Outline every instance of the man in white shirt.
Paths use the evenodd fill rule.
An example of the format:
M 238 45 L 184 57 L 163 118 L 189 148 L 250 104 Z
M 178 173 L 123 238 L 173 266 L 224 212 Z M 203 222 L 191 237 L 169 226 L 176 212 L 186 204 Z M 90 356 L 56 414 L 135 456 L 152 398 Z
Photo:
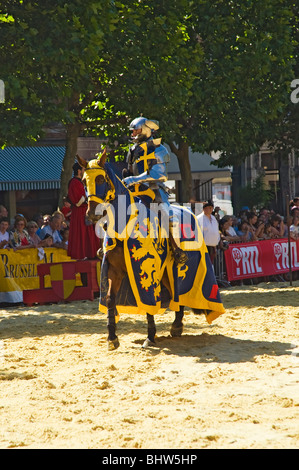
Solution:
M 41 230 L 40 235 L 41 240 L 43 240 L 47 234 L 51 235 L 53 238 L 53 245 L 54 247 L 63 248 L 62 238 L 60 234 L 60 232 L 62 225 L 63 218 L 62 214 L 56 213 L 55 214 L 51 216 L 50 220 L 48 225 L 47 225 Z
M 203 212 L 197 216 L 198 222 L 203 235 L 204 240 L 206 244 L 211 261 L 212 265 L 216 256 L 216 248 L 220 240 L 220 235 L 218 222 L 212 214 L 214 207 L 213 203 L 210 201 L 208 201 L 203 203 Z

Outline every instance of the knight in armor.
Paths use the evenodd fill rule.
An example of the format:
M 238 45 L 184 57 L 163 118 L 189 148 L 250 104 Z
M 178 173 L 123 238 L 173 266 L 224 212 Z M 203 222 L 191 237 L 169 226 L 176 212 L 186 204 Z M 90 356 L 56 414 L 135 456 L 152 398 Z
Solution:
M 174 215 L 170 215 L 169 193 L 165 184 L 167 180 L 167 171 L 166 164 L 170 161 L 170 156 L 165 146 L 161 144 L 161 138 L 154 138 L 154 132 L 159 129 L 159 123 L 153 120 L 149 120 L 144 117 L 138 117 L 131 122 L 129 128 L 132 132 L 131 136 L 133 143 L 129 150 L 127 157 L 128 168 L 123 171 L 123 182 L 132 190 L 133 194 L 139 197 L 148 207 L 151 202 L 160 204 L 163 211 L 167 212 L 169 219 L 169 227 L 170 243 L 176 263 L 186 263 L 188 258 L 184 251 L 180 248 L 180 243 L 178 225 L 178 220 Z

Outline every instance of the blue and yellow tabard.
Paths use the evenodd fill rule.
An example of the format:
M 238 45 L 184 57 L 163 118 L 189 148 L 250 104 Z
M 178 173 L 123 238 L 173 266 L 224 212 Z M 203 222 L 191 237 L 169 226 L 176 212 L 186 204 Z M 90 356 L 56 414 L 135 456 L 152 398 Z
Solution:
M 127 313 L 152 314 L 163 313 L 167 307 L 173 310 L 179 310 L 180 304 L 192 308 L 207 310 L 207 318 L 208 324 L 224 312 L 218 287 L 208 253 L 196 217 L 190 211 L 180 206 L 171 206 L 171 210 L 178 220 L 181 227 L 181 246 L 188 255 L 188 261 L 183 265 L 175 265 L 169 246 L 168 238 L 164 233 L 159 218 L 151 213 L 151 209 L 147 208 L 138 198 L 133 201 L 130 193 L 115 174 L 109 165 L 105 164 L 104 168 L 109 185 L 113 190 L 115 197 L 109 201 L 111 205 L 110 213 L 104 245 L 104 255 L 101 268 L 100 299 L 100 311 L 107 312 L 106 300 L 108 291 L 108 265 L 107 254 L 115 246 L 116 240 L 120 240 L 123 244 L 127 272 L 127 276 L 124 280 L 116 298 L 116 305 L 118 313 Z M 166 269 L 172 290 L 170 297 L 163 290 L 161 279 Z M 118 200 L 119 196 L 125 199 L 121 212 L 127 215 L 120 227 L 119 222 L 119 209 Z M 133 206 L 134 210 L 128 210 L 129 204 Z M 108 202 L 103 197 L 99 202 Z M 133 216 L 137 208 L 138 217 Z M 99 190 L 95 188 L 95 195 Z

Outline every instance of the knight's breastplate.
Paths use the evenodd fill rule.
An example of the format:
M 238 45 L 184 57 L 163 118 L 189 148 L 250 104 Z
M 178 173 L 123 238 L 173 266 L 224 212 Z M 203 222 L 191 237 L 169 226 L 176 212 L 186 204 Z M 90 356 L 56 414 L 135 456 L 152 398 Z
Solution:
M 149 171 L 152 166 L 157 163 L 155 155 L 155 150 L 156 146 L 151 139 L 150 141 L 144 142 L 135 146 L 131 150 L 131 154 L 132 170 L 135 177 L 147 171 Z

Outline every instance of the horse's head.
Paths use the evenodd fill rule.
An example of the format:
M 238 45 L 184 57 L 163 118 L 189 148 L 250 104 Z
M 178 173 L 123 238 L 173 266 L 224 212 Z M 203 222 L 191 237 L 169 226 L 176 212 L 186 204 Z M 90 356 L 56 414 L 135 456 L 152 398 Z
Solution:
M 104 165 L 107 156 L 105 148 L 103 152 L 99 158 L 88 161 L 88 162 L 77 155 L 76 157 L 78 162 L 84 169 L 84 173 L 83 180 L 86 186 L 88 198 L 88 202 L 87 217 L 94 223 L 101 218 L 103 214 L 99 215 L 95 215 L 95 210 L 98 205 L 108 202 L 113 198 L 113 190 L 110 185 Z

